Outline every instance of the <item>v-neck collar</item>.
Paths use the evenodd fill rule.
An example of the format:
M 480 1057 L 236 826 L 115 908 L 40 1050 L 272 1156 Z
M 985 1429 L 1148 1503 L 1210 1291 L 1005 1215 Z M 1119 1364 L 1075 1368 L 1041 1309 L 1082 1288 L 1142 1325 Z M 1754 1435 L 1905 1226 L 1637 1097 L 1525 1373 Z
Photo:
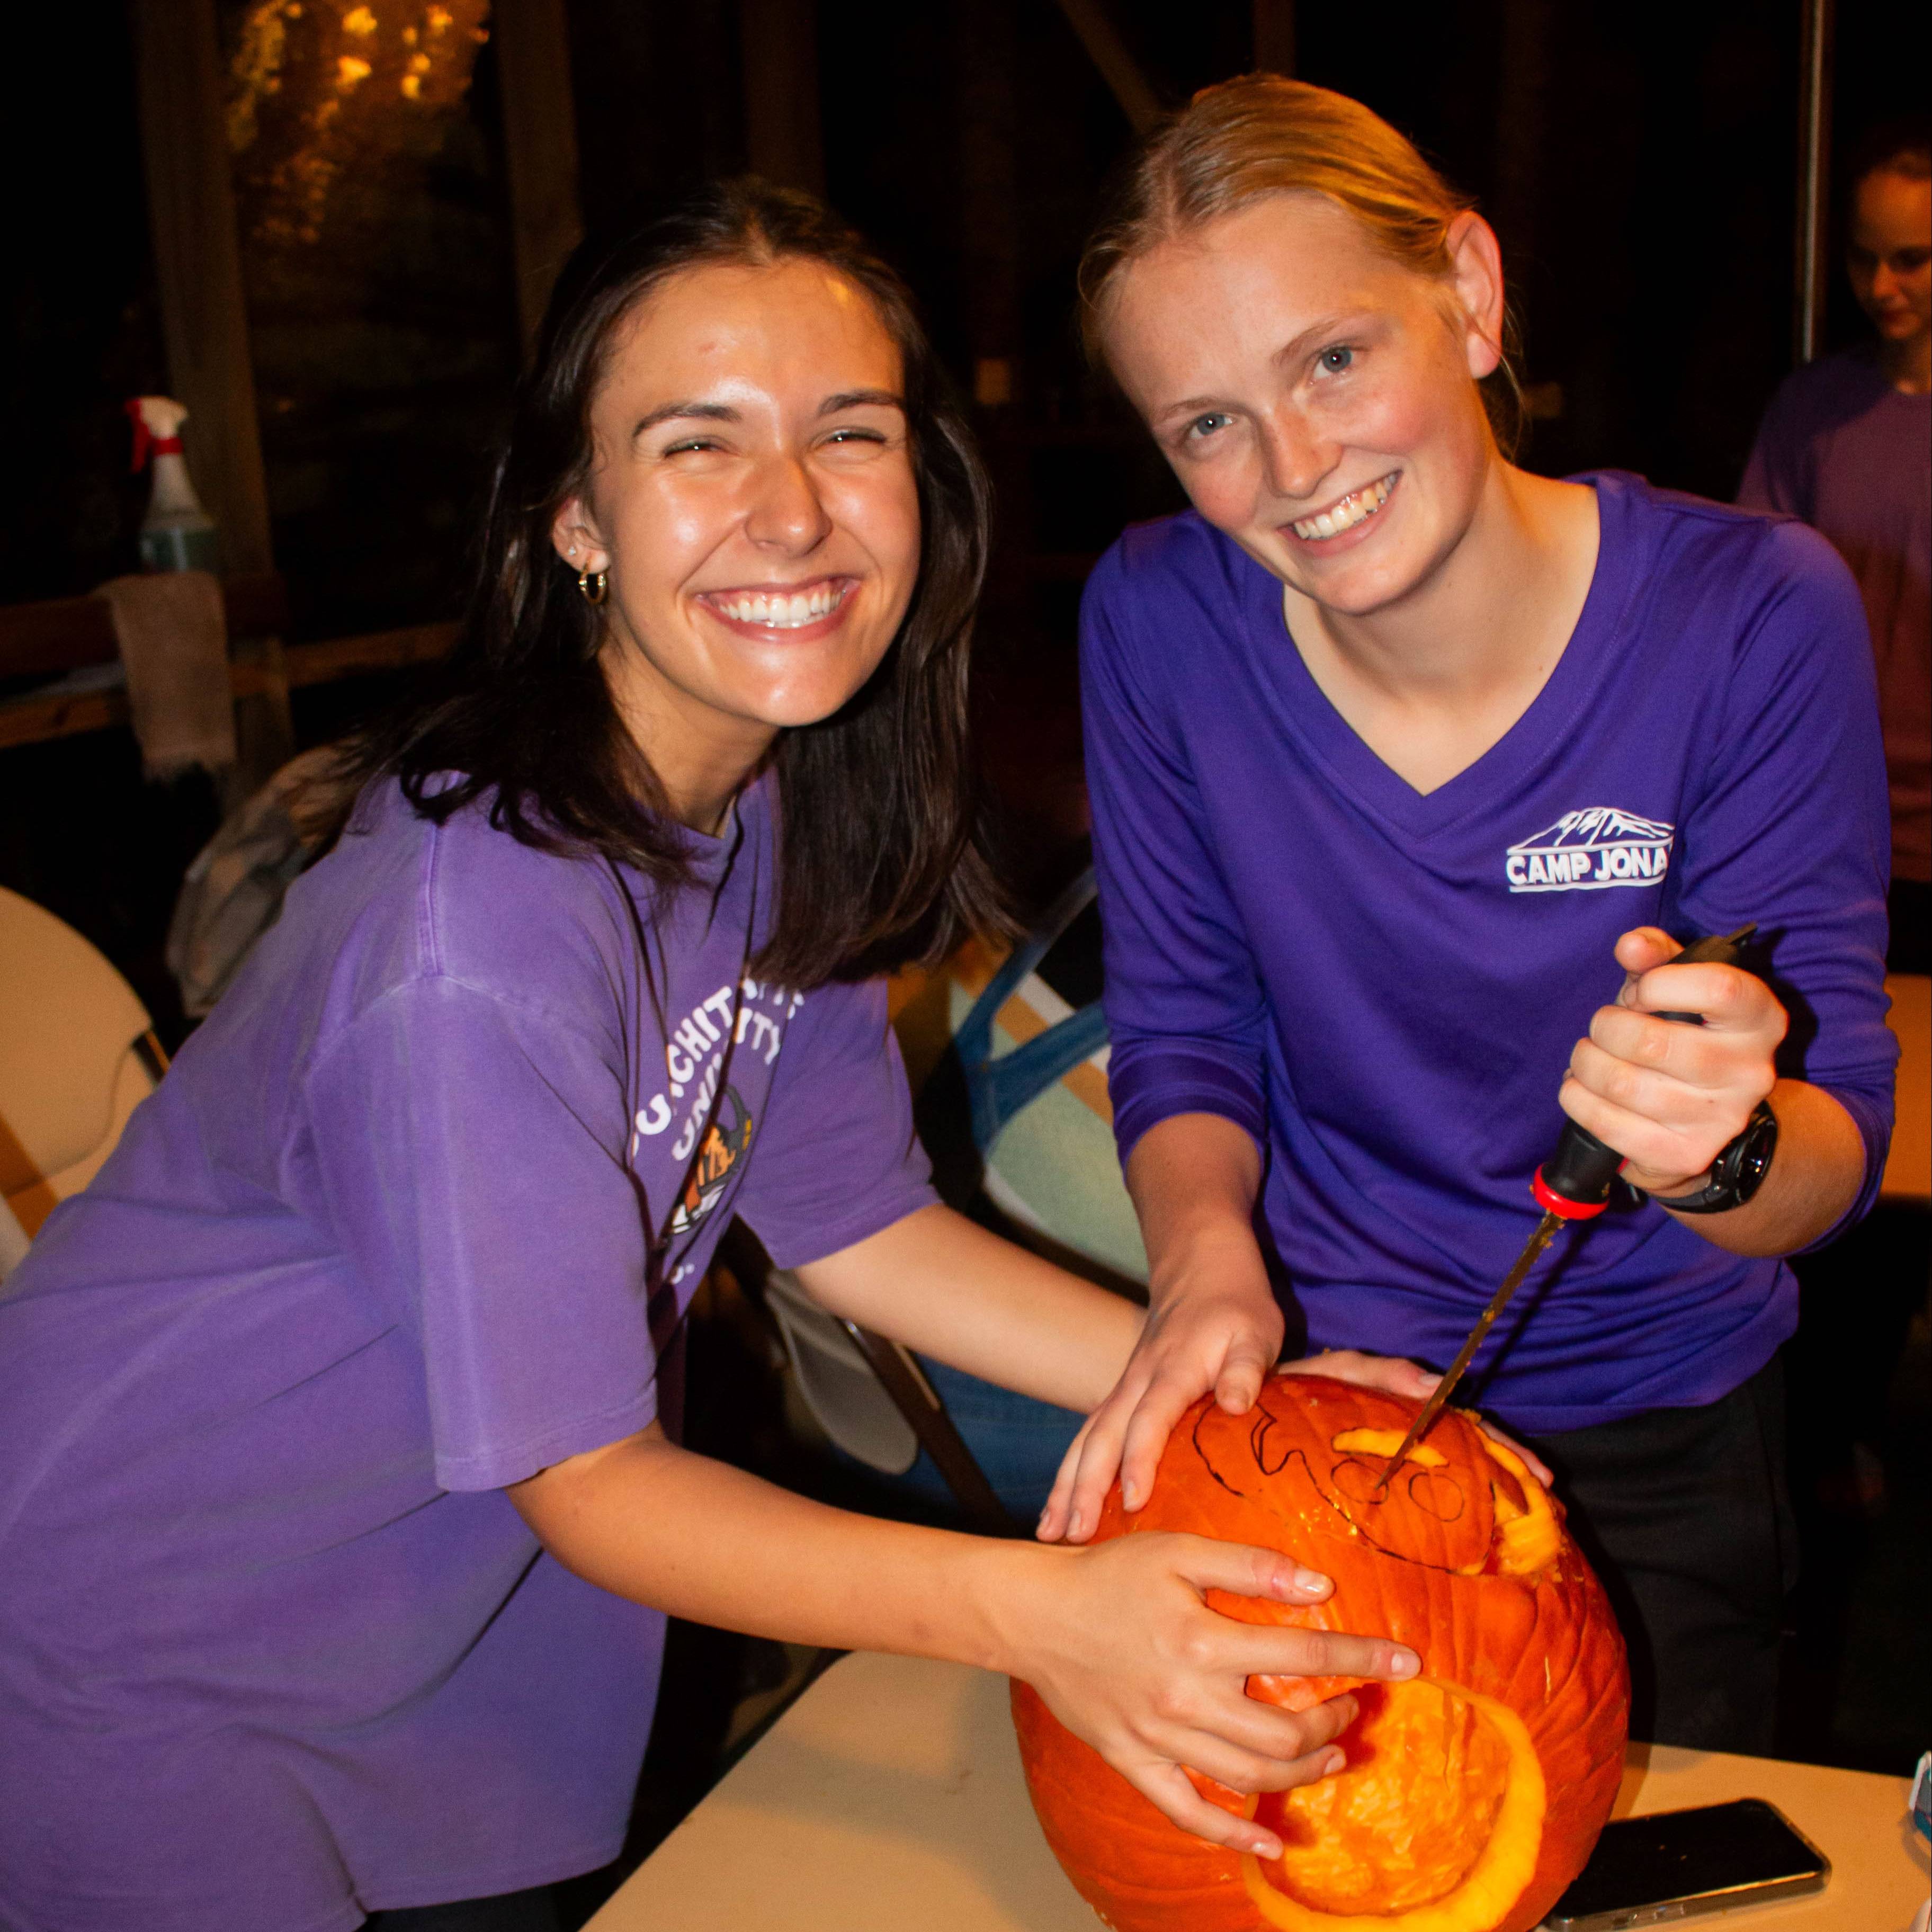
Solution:
M 1442 830 L 1515 785 L 1552 747 L 1585 700 L 1622 622 L 1634 583 L 1624 478 L 1591 472 L 1568 479 L 1596 489 L 1600 540 L 1592 581 L 1574 629 L 1541 689 L 1508 730 L 1469 765 L 1432 791 L 1423 794 L 1382 759 L 1348 722 L 1311 674 L 1286 624 L 1280 581 L 1230 543 L 1243 574 L 1244 614 L 1251 644 L 1274 674 L 1286 723 L 1310 758 L 1327 769 L 1337 784 L 1376 815 L 1415 836 Z

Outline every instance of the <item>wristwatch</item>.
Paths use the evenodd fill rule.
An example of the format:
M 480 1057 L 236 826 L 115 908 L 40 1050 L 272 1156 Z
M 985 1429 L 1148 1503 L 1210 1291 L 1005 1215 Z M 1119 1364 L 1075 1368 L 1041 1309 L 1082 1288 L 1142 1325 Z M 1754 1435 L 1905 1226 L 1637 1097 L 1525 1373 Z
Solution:
M 1711 1165 L 1709 1180 L 1704 1187 L 1690 1195 L 1676 1198 L 1651 1197 L 1672 1213 L 1708 1214 L 1725 1211 L 1748 1203 L 1758 1191 L 1771 1165 L 1778 1142 L 1778 1121 L 1767 1101 L 1759 1102 L 1742 1131 L 1720 1150 Z

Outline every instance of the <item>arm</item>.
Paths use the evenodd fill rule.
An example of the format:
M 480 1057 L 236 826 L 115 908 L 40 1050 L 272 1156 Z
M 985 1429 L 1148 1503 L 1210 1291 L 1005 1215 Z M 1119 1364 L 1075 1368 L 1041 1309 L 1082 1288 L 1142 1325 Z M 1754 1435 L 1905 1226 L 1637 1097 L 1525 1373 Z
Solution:
M 1117 1468 L 1126 1508 L 1138 1508 L 1149 1491 L 1166 1442 L 1180 1415 L 1210 1388 L 1224 1410 L 1237 1414 L 1252 1406 L 1278 1354 L 1284 1328 L 1252 1229 L 1252 1214 L 1260 1175 L 1259 1151 L 1244 1132 L 1218 1115 L 1172 1116 L 1147 1132 L 1130 1154 L 1126 1174 L 1150 1256 L 1150 1309 L 1144 1335 L 1118 1384 L 1070 1444 L 1039 1528 L 1041 1538 L 1077 1542 L 1091 1534 Z M 1420 1402 L 1441 1378 L 1408 1360 L 1333 1350 L 1282 1366 L 1286 1371 L 1323 1373 Z M 1548 1484 L 1550 1474 L 1532 1451 L 1498 1435 Z
M 1246 1130 L 1218 1114 L 1186 1114 L 1168 1117 L 1148 1130 L 1132 1149 L 1125 1171 L 1150 1261 L 1148 1315 L 1130 1361 L 1070 1448 L 1039 1526 L 1042 1538 L 1082 1540 L 1096 1526 L 1101 1503 L 1118 1469 L 1126 1507 L 1137 1509 L 1145 1498 L 1166 1439 L 1178 1417 L 1208 1388 L 1229 1414 L 1251 1408 L 1279 1352 L 1285 1324 L 1268 1282 L 1250 1220 L 1261 1173 L 1260 1151 Z
M 1166 714 L 1156 656 L 1143 667 L 1134 615 L 1144 604 L 1125 543 L 1094 573 L 1082 610 L 1082 682 L 1088 771 L 1106 943 L 1106 1001 L 1112 1045 L 1108 1072 L 1116 1134 L 1150 1261 L 1150 1315 L 1124 1376 L 1074 1442 L 1041 1520 L 1043 1537 L 1089 1535 L 1118 1468 L 1129 1508 L 1139 1506 L 1174 1420 L 1209 1388 L 1231 1414 L 1250 1408 L 1279 1350 L 1283 1329 L 1250 1222 L 1262 1168 L 1264 999 L 1238 912 L 1228 899 L 1179 726 Z
M 1077 1412 L 1094 1409 L 1118 1379 L 1140 1335 L 1144 1317 L 1131 1302 L 1073 1276 L 940 1205 L 922 1208 L 866 1240 L 796 1270 L 807 1290 L 825 1309 L 982 1378 Z
M 1760 530 L 1736 630 L 1729 688 L 1682 832 L 1670 910 L 1674 923 L 1718 933 L 1755 920 L 1768 940 L 1774 985 L 1731 967 L 1670 964 L 1678 946 L 1657 927 L 1625 933 L 1616 950 L 1627 976 L 1617 1000 L 1594 1016 L 1588 1040 L 1578 1042 L 1561 1096 L 1565 1111 L 1627 1156 L 1627 1175 L 1668 1211 L 1670 1197 L 1701 1186 L 1711 1160 L 1766 1097 L 1779 1119 L 1779 1144 L 1762 1188 L 1751 1202 L 1724 1214 L 1678 1217 L 1700 1238 L 1738 1255 L 1784 1254 L 1813 1244 L 1867 1205 L 1879 1182 L 1889 1132 L 1896 1044 L 1884 1024 L 1885 863 L 1888 814 L 1870 649 L 1858 593 L 1841 560 L 1816 533 L 1788 524 Z M 1697 1012 L 1706 1024 L 1692 1028 L 1648 1017 L 1671 1010 Z
M 1354 1700 L 1343 1696 L 1298 1718 L 1246 1696 L 1245 1678 L 1258 1672 L 1410 1677 L 1420 1666 L 1414 1654 L 1387 1641 L 1245 1624 L 1208 1611 L 1202 1598 L 1208 1587 L 1294 1604 L 1320 1600 L 1329 1586 L 1279 1554 L 1186 1537 L 1143 1534 L 1082 1551 L 992 1540 L 847 1515 L 670 1445 L 656 1426 L 549 1468 L 508 1492 L 532 1529 L 557 1560 L 598 1586 L 677 1615 L 790 1640 L 942 1658 L 1023 1677 L 1052 1708 L 1172 1820 L 1213 1842 L 1275 1857 L 1280 1849 L 1272 1833 L 1206 1802 L 1182 1768 L 1190 1766 L 1240 1791 L 1288 1789 L 1340 1768 L 1340 1754 L 1326 1747 L 1355 1716 Z

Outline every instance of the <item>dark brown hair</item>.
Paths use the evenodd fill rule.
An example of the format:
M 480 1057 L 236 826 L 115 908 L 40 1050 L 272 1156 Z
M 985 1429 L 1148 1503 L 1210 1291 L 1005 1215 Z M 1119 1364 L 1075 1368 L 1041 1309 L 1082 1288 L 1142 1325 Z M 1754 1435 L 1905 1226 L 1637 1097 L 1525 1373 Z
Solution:
M 1082 334 L 1090 359 L 1103 366 L 1102 336 L 1108 292 L 1121 269 L 1168 238 L 1190 232 L 1270 194 L 1299 191 L 1322 194 L 1354 217 L 1377 250 L 1418 274 L 1441 280 L 1452 268 L 1447 238 L 1454 222 L 1474 203 L 1451 186 L 1406 137 L 1360 102 L 1334 91 L 1260 72 L 1208 87 L 1146 136 L 1115 183 L 1106 210 L 1084 249 L 1078 273 Z M 1514 320 L 1506 316 L 1498 369 L 1481 386 L 1493 430 L 1507 454 L 1520 442 L 1524 412 L 1514 364 Z
M 589 410 L 620 325 L 653 290 L 679 272 L 712 264 L 764 266 L 794 258 L 822 263 L 865 292 L 898 352 L 922 527 L 920 568 L 906 616 L 878 670 L 833 717 L 781 733 L 772 755 L 778 800 L 780 885 L 774 928 L 755 963 L 760 974 L 799 988 L 940 956 L 967 928 L 1004 926 L 1003 901 L 984 850 L 968 734 L 967 682 L 972 620 L 986 560 L 990 497 L 982 469 L 903 281 L 848 225 L 813 198 L 749 178 L 711 184 L 606 244 L 586 244 L 563 272 L 495 470 L 468 611 L 454 648 L 411 699 L 350 747 L 346 772 L 354 781 L 394 776 L 416 810 L 438 821 L 487 798 L 492 825 L 542 850 L 599 854 L 635 866 L 664 895 L 689 883 L 692 846 L 668 812 L 658 777 L 620 720 L 597 658 L 602 623 L 554 549 L 550 530 L 560 507 L 586 484 L 593 460 Z

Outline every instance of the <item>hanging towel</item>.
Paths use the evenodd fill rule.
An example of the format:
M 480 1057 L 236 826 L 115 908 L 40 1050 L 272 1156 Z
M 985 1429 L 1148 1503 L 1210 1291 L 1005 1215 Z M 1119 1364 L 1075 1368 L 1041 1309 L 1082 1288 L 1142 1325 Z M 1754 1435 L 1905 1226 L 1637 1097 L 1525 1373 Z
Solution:
M 196 764 L 214 772 L 234 765 L 237 757 L 233 705 L 228 666 L 225 614 L 219 580 L 207 572 L 182 571 L 127 576 L 110 580 L 95 592 L 109 602 L 126 672 L 133 727 L 149 778 L 170 779 Z

